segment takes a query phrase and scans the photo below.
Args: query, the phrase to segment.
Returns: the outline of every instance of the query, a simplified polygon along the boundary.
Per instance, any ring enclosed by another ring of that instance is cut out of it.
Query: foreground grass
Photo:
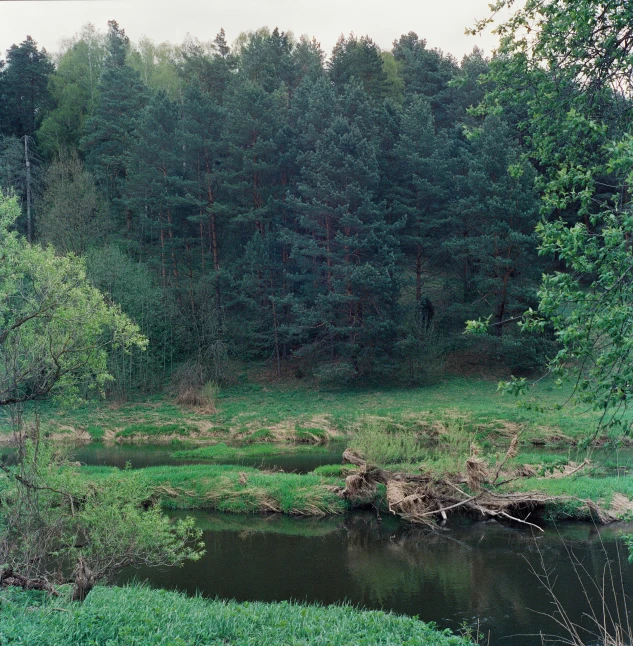
[[[34,596],[23,593],[5,594],[0,615],[0,643],[45,646],[75,646],[79,644],[98,644],[174,646],[207,646],[224,644],[270,646],[281,645],[340,646],[354,645],[467,646],[471,642],[413,618],[377,611],[363,611],[347,606],[321,606],[290,603],[238,602],[189,598],[182,594],[136,586],[120,588],[96,587],[83,604],[43,599],[37,604]]]
[[[70,439],[80,430],[87,438],[138,441],[158,441],[161,436],[168,438],[183,434],[192,439],[212,437],[227,441],[257,442],[279,440],[318,442],[339,434],[348,434],[367,422],[378,423],[385,431],[403,426],[431,436],[436,426],[449,420],[459,420],[469,435],[474,435],[479,442],[501,443],[516,431],[523,431],[522,441],[563,445],[585,437],[594,432],[598,417],[595,412],[570,405],[559,408],[573,394],[569,387],[560,389],[546,380],[531,388],[520,406],[515,398],[498,393],[494,382],[479,379],[451,378],[432,386],[408,388],[326,389],[305,385],[275,385],[267,387],[252,383],[224,388],[217,397],[215,414],[181,407],[165,396],[117,405],[105,402],[93,402],[72,411],[63,411],[51,405],[41,410],[42,428],[51,434]],[[0,419],[0,432],[9,432],[9,421]]]

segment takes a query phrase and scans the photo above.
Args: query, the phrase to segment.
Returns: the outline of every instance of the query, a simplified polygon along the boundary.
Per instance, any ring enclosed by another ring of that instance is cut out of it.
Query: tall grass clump
[[[440,467],[449,470],[459,470],[473,450],[473,437],[460,419],[447,419],[433,423],[433,433],[422,432],[419,427],[393,423],[379,418],[364,419],[358,426],[350,442],[350,447],[370,463],[381,465],[407,465],[424,463],[428,467]]]
[[[397,426],[380,419],[363,419],[356,429],[349,444],[350,448],[362,455],[364,459],[373,464],[385,464],[409,462],[415,462],[423,456],[425,451],[420,437],[413,429]]]

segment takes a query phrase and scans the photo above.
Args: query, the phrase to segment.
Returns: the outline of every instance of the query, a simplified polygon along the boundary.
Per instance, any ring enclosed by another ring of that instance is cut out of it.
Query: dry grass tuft
[[[482,459],[474,455],[466,460],[466,475],[469,489],[474,492],[480,491],[484,482],[490,479],[490,474],[487,467],[487,463]]]

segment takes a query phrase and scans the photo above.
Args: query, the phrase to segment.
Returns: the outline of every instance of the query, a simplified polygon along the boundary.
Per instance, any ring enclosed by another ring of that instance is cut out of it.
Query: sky
[[[489,0],[65,0],[0,0],[0,58],[11,44],[22,42],[28,34],[52,54],[57,50],[61,39],[72,35],[89,21],[105,32],[107,20],[116,19],[134,42],[145,35],[157,42],[181,43],[188,33],[203,41],[212,40],[223,26],[230,43],[241,32],[265,26],[292,31],[297,37],[304,34],[317,39],[328,54],[341,34],[369,35],[382,49],[390,49],[392,42],[402,34],[413,30],[432,47],[437,47],[460,58],[478,45],[489,55],[496,45],[496,38],[490,33],[476,37],[464,35],[465,28],[473,26],[475,19],[488,15]]]

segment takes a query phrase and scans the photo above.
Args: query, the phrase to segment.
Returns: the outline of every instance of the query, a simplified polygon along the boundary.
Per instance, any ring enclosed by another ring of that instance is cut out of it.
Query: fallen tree
[[[343,462],[359,467],[358,471],[346,477],[345,486],[338,494],[352,502],[362,499],[371,499],[379,483],[386,487],[386,503],[390,512],[409,522],[435,527],[439,521],[447,521],[448,515],[458,512],[480,518],[493,518],[527,525],[543,532],[541,527],[528,519],[543,512],[548,504],[578,502],[586,508],[587,515],[603,525],[620,519],[616,514],[592,501],[570,496],[552,496],[537,491],[525,492],[503,492],[500,487],[514,480],[535,476],[535,471],[530,467],[523,466],[511,471],[503,470],[509,459],[515,455],[517,443],[514,439],[505,457],[496,469],[490,469],[485,461],[473,455],[465,462],[465,473],[452,477],[442,477],[429,473],[414,474],[402,472],[392,472],[369,464],[357,453],[347,448],[343,455]],[[586,460],[580,465],[573,467],[572,473],[577,472],[589,464]]]

